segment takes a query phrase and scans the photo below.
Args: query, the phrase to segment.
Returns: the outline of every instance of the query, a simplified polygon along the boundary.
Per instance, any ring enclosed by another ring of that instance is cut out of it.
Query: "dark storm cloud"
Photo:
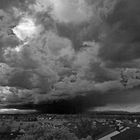
[[[105,101],[106,103],[115,104],[130,104],[128,103],[133,104],[138,104],[140,99],[139,93],[140,87],[138,86],[139,87],[135,87],[131,89],[125,90],[125,93],[122,89],[122,92],[121,90],[116,92],[115,90],[114,93],[110,93],[106,96],[109,98],[104,99],[107,101]],[[119,95],[118,93],[119,91]]]
[[[108,16],[105,22],[106,22],[107,26],[105,29],[104,33],[105,35],[103,38],[103,46],[100,51],[100,57],[104,60],[108,62],[108,61],[113,63],[109,64],[111,65],[119,63],[120,65],[120,66],[125,62],[131,61],[139,58],[139,51],[140,34],[139,32],[140,28],[139,23],[140,25],[140,18],[139,20],[140,12],[139,8],[140,4],[140,1],[136,0],[133,1],[133,2],[130,0],[122,0],[116,5],[114,10],[113,13]]]
[[[65,99],[55,100],[50,100],[42,102],[39,104],[18,104],[16,105],[12,104],[6,106],[9,108],[13,108],[13,107],[21,109],[33,109],[35,108],[40,111],[44,113],[44,112],[49,113],[58,113],[62,114],[66,113],[70,114],[75,113],[81,113],[87,111],[87,108],[92,108],[94,105],[94,107],[99,106],[103,106],[107,104],[104,101],[104,97],[100,94],[96,93],[96,91],[95,90],[93,95],[93,93],[89,93],[88,96],[77,96],[74,98]]]
[[[90,7],[92,12],[92,14],[91,18],[82,22],[78,24],[76,24],[73,22],[68,23],[62,22],[58,22],[57,25],[58,32],[60,36],[62,36],[70,38],[72,41],[76,50],[77,50],[82,47],[82,42],[85,41],[91,41],[96,40],[94,41],[99,41],[101,34],[102,30],[104,27],[104,21],[107,16],[112,12],[117,2],[114,0],[113,1],[107,0],[103,1],[103,0],[98,1],[94,0],[96,1],[86,1],[87,3],[87,7]]]
[[[135,67],[140,67],[139,62],[139,34],[138,30],[139,18],[139,11],[138,7],[139,3],[137,0],[133,1],[127,0],[118,1],[114,0],[93,0],[95,1],[75,0],[70,1],[68,0],[53,0],[52,2],[48,0],[37,0],[33,3],[30,1],[22,1],[8,2],[7,8],[3,4],[3,9],[0,13],[3,18],[0,22],[0,46],[1,61],[0,74],[0,91],[2,98],[1,102],[9,106],[17,106],[23,108],[32,108],[45,109],[48,105],[52,111],[56,110],[60,110],[60,112],[70,111],[71,109],[75,112],[83,111],[93,106],[100,106],[117,101],[122,93],[127,94],[127,92],[121,83],[121,77],[120,75],[122,67],[130,67],[130,73],[135,73]],[[38,30],[39,30],[37,36],[30,39],[23,45],[16,35],[8,35],[7,31],[10,25],[18,25],[24,17],[30,18],[35,20],[35,24]],[[140,81],[136,80],[136,76],[128,76],[129,78],[127,86],[128,90],[133,91],[135,87],[140,85]],[[12,10],[12,15],[11,17],[8,8],[9,6]],[[28,9],[19,9],[22,5]],[[107,101],[104,97],[109,98]],[[85,16],[88,12],[89,16]]]
[[[122,0],[124,1],[116,1],[118,2],[112,1],[107,0],[105,1],[95,1],[91,4],[90,0],[89,2],[91,6],[93,3],[93,9],[97,9],[93,11],[92,20],[86,21],[83,23],[76,25],[78,24],[70,23],[57,23],[57,27],[59,35],[67,37],[71,39],[74,45],[75,49],[78,49],[82,47],[82,41],[89,41],[94,40],[100,42],[104,45],[100,48],[100,52],[99,55],[102,59],[106,61],[107,65],[116,65],[116,67],[124,66],[127,67],[127,66],[131,67],[128,63],[128,61],[131,61],[139,58],[139,25],[139,11],[140,13],[139,6],[140,4],[138,0],[133,1]],[[113,62],[115,63],[110,63]]]

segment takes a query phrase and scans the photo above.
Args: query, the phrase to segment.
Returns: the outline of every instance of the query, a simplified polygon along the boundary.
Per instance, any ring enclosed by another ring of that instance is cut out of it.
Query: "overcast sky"
[[[69,110],[71,106],[77,110],[87,110],[96,107],[101,107],[102,110],[112,108],[112,106],[118,107],[127,106],[127,112],[132,105],[139,106],[140,96],[140,31],[140,0],[0,0],[0,99],[1,109],[4,106],[13,106],[18,108],[19,105],[36,105],[44,108],[48,105],[60,104],[60,108],[65,108]],[[121,74],[122,70],[126,74],[128,79],[126,88],[121,82]],[[140,107],[136,107],[137,112]]]

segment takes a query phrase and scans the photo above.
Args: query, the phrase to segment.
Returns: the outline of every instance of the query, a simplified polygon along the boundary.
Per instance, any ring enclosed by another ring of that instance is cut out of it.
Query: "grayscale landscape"
[[[140,140],[140,45],[140,0],[0,0],[0,140]]]

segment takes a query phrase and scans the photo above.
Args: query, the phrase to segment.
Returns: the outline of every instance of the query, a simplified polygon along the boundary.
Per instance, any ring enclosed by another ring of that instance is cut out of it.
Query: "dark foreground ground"
[[[100,113],[102,114],[78,115],[60,115],[52,114],[54,115],[48,114],[36,114],[5,115],[0,115],[0,140],[99,140],[105,135],[110,132],[116,131],[120,132],[122,128],[123,129],[130,127],[136,127],[139,125],[140,115],[116,114],[106,114]]]

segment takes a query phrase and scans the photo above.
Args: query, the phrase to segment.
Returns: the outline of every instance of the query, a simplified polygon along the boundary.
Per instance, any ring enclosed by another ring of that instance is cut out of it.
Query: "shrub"
[[[65,127],[59,128],[47,127],[37,126],[39,127],[32,129],[30,126],[30,129],[25,135],[18,139],[21,140],[78,140],[78,139],[75,135],[75,134],[69,132],[69,130]]]
[[[87,138],[89,135],[92,136],[94,131],[93,129],[92,120],[86,119],[82,119],[76,124],[77,128],[75,133],[78,138]]]

